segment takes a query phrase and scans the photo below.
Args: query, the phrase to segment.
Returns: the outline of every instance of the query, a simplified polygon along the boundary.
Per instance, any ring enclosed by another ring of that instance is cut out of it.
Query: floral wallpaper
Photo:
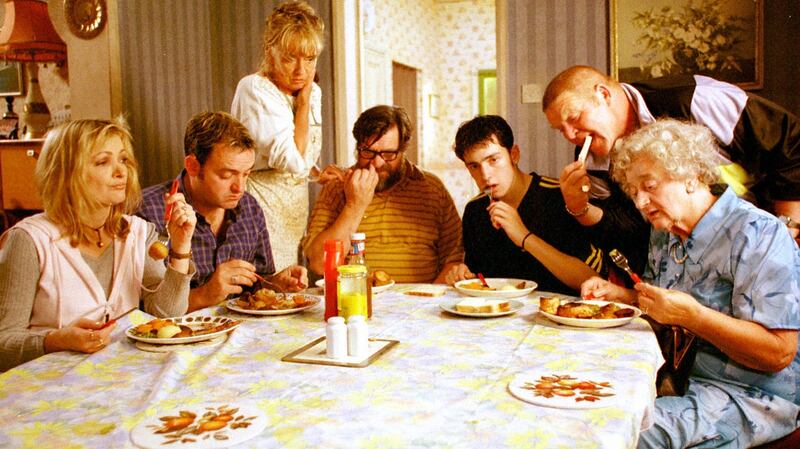
[[[418,69],[418,119],[417,129],[420,145],[420,165],[440,177],[446,184],[461,214],[468,201],[478,192],[462,162],[455,157],[452,150],[453,140],[459,124],[475,116],[478,110],[477,87],[477,74],[479,70],[496,68],[495,21],[495,0],[467,0],[455,1],[411,0],[400,2],[389,0],[363,0],[362,8],[371,10],[365,28],[364,45],[373,48],[386,49],[388,57],[392,60]],[[430,117],[429,108],[430,95],[438,96],[438,118]]]

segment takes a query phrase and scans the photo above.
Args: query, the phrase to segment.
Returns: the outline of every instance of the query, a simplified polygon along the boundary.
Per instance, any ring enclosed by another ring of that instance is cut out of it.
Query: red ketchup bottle
[[[341,263],[343,255],[343,241],[338,240],[325,240],[324,245],[324,270],[325,292],[325,321],[334,316],[338,316],[337,291],[337,287],[338,273],[337,268]]]

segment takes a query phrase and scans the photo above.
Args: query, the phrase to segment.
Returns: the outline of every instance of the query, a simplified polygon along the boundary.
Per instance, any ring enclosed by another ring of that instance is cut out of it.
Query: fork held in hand
[[[625,256],[620,253],[617,249],[612,249],[609,253],[612,260],[617,266],[625,271],[635,283],[640,284],[641,280],[637,274],[632,271],[629,265],[628,261]]]
[[[174,203],[170,203],[165,207],[164,222],[164,227],[165,231],[159,235],[159,238],[165,246],[169,244],[168,243],[170,238],[168,226],[169,224],[174,206]],[[171,197],[177,192],[179,185],[179,180],[176,178],[173,182],[170,189],[169,196]]]

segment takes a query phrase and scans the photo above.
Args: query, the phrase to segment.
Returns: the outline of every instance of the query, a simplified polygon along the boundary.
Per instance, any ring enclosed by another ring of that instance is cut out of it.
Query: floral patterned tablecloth
[[[268,426],[259,436],[237,446],[251,448],[489,448],[633,448],[655,398],[654,378],[663,360],[649,325],[639,317],[624,327],[605,329],[579,329],[557,325],[538,315],[538,292],[520,299],[526,306],[514,315],[484,320],[450,315],[437,307],[440,301],[459,297],[451,288],[444,297],[428,298],[404,294],[411,286],[398,285],[374,298],[374,316],[369,322],[370,336],[401,341],[365,369],[281,362],[282,357],[324,334],[323,305],[298,314],[247,319],[222,344],[164,353],[141,352],[124,334],[125,328],[148,321],[151,317],[137,310],[120,319],[111,346],[93,355],[59,353],[47,355],[0,375],[0,448],[133,448],[129,433],[137,424],[166,410],[209,402],[252,402],[267,415]],[[517,374],[534,370],[558,373],[585,372],[616,381],[620,398],[616,406],[584,410],[572,410],[543,407],[520,401],[509,393],[508,384]],[[231,315],[226,309],[220,308],[201,313]]]

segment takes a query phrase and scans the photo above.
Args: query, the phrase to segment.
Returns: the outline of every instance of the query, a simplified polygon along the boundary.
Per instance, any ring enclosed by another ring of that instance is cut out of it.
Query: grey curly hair
[[[660,119],[617,141],[611,158],[613,180],[619,184],[625,192],[632,192],[626,174],[637,158],[649,157],[668,174],[671,180],[689,180],[694,179],[708,186],[719,182],[719,172],[718,165],[722,162],[716,141],[710,130],[704,126],[672,119]]]

